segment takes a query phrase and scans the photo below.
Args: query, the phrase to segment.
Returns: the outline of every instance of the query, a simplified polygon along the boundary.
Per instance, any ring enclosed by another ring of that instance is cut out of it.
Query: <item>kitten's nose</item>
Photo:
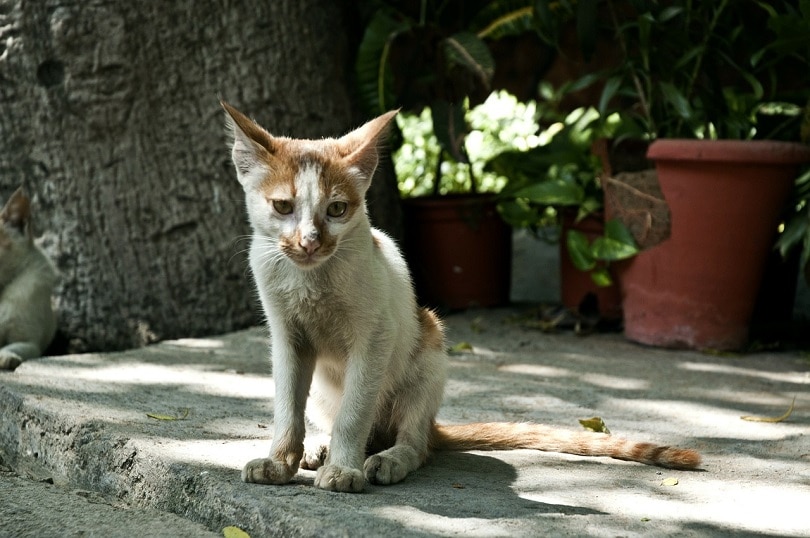
[[[312,255],[321,245],[318,232],[313,230],[309,233],[305,235],[302,235],[298,245],[309,255]]]

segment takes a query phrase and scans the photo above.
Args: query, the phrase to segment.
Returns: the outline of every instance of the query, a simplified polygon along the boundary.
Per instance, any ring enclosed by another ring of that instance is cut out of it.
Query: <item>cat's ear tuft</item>
[[[226,126],[233,139],[232,144],[232,158],[240,182],[244,184],[249,173],[260,165],[267,164],[268,158],[275,153],[275,146],[273,138],[267,131],[236,109],[223,101],[219,101],[226,113]]]
[[[357,168],[367,181],[370,182],[379,161],[380,148],[386,143],[391,124],[399,110],[393,110],[371,120],[360,127],[338,139],[340,153],[345,161],[351,166]]]
[[[10,226],[16,229],[21,233],[29,233],[30,211],[30,200],[24,191],[20,186],[9,198],[0,212],[0,220],[5,225]]]

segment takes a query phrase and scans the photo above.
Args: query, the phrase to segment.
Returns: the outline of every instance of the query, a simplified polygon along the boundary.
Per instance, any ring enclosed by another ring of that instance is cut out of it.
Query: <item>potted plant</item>
[[[647,156],[655,162],[660,187],[672,218],[669,238],[623,263],[620,272],[626,337],[642,343],[672,347],[738,349],[747,342],[750,321],[768,252],[772,246],[781,214],[801,164],[810,160],[810,148],[802,144],[769,140],[764,115],[774,108],[790,111],[777,126],[781,139],[790,124],[796,126],[807,95],[790,90],[807,86],[810,7],[805,1],[798,10],[790,2],[750,3],[673,1],[664,5],[631,1],[620,3],[608,0],[607,7],[625,60],[607,74],[601,106],[622,110],[624,120],[638,123],[653,141]],[[789,103],[799,95],[803,98],[794,107],[788,104],[775,107],[771,103]],[[627,212],[627,206],[611,208],[618,213]]]
[[[526,150],[513,150],[500,153],[488,163],[488,168],[508,178],[510,182],[501,197],[501,213],[514,226],[534,229],[551,224],[559,226],[561,301],[566,308],[578,314],[583,307],[592,310],[603,319],[610,321],[621,319],[620,295],[611,275],[610,263],[631,256],[637,252],[627,231],[619,221],[605,223],[601,180],[603,165],[599,149],[605,137],[618,136],[616,121],[604,121],[594,108],[580,108],[564,115],[557,112],[554,104],[569,90],[565,87],[556,92],[547,87],[541,91],[551,105],[543,108],[541,119],[550,126],[540,135],[544,142]]]
[[[503,182],[483,170],[483,160],[496,146],[486,109],[499,95],[494,94],[485,103],[467,112],[473,148],[466,163],[447,159],[431,128],[431,110],[426,108],[419,116],[402,114],[397,119],[402,135],[402,143],[394,155],[395,166],[402,198],[405,234],[404,248],[420,300],[435,307],[449,309],[498,306],[508,302],[511,276],[511,227],[501,218],[497,208],[497,193]]]
[[[375,114],[396,107],[418,115],[429,128],[428,136],[437,142],[431,164],[421,166],[428,173],[415,179],[424,189],[406,189],[421,194],[403,199],[404,248],[420,300],[436,307],[453,309],[474,306],[494,306],[508,302],[511,273],[511,230],[498,215],[495,194],[481,188],[468,151],[468,113],[491,94],[491,80],[496,66],[485,39],[498,37],[501,28],[526,27],[533,10],[484,2],[391,1],[374,3],[357,56],[356,75],[358,94],[369,112]],[[467,181],[457,181],[459,174],[449,174],[445,168],[454,164],[460,166]],[[414,181],[414,175],[399,180]]]

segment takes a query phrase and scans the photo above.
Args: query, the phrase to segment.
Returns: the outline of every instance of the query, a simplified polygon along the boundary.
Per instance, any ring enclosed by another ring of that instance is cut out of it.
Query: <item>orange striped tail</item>
[[[604,456],[674,469],[696,469],[702,459],[697,451],[657,445],[651,443],[631,441],[607,434],[584,431],[571,431],[530,423],[474,423],[454,426],[434,424],[431,434],[431,447],[435,450],[462,451],[467,450],[494,450],[531,449],[587,456]]]

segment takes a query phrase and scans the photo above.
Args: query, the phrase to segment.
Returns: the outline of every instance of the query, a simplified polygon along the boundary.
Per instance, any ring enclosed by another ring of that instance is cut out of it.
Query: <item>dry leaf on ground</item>
[[[224,538],[250,538],[249,534],[241,529],[235,526],[229,526],[222,529],[222,531]]]
[[[610,434],[610,431],[601,417],[594,417],[587,419],[579,419],[579,423],[587,430],[600,433]]]
[[[776,417],[743,416],[739,417],[743,420],[757,422],[776,423],[781,422],[785,420],[790,416],[793,411],[795,403],[795,395],[788,409],[783,415]]]
[[[168,415],[153,413],[147,413],[146,416],[153,419],[157,420],[168,421],[172,421],[183,420],[187,418],[189,414],[189,408],[184,408],[179,416]]]

